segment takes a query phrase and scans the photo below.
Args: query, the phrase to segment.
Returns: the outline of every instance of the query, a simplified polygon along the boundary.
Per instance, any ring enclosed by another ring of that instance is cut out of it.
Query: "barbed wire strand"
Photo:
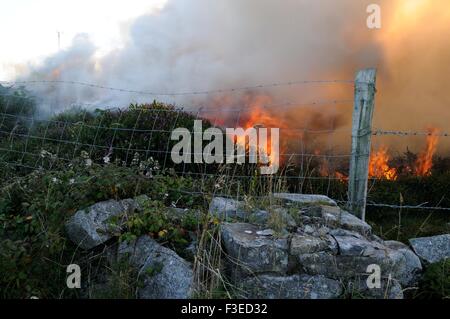
[[[380,135],[385,135],[406,136],[426,136],[445,137],[449,137],[450,133],[445,132],[441,132],[421,131],[399,131],[379,130],[376,130],[371,134],[375,136]]]
[[[20,85],[34,85],[39,84],[50,85],[61,84],[81,86],[104,90],[114,91],[124,93],[129,93],[141,95],[160,96],[172,96],[207,95],[229,93],[254,90],[289,86],[313,84],[354,84],[355,80],[303,80],[284,82],[278,82],[274,83],[245,86],[210,90],[200,90],[180,92],[155,92],[139,90],[119,88],[103,85],[79,81],[59,80],[30,80],[28,81],[0,81],[0,84],[13,85],[11,86]]]

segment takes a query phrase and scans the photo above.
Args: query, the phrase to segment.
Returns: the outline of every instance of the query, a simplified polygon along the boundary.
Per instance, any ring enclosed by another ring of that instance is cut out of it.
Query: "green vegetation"
[[[120,241],[132,241],[143,235],[150,235],[162,242],[164,242],[181,255],[184,255],[184,250],[191,241],[189,234],[191,232],[198,232],[200,228],[200,222],[201,216],[197,213],[203,209],[199,207],[197,211],[193,209],[187,210],[179,220],[176,216],[171,215],[171,208],[167,208],[163,201],[148,198],[140,200],[140,205],[142,209],[141,213],[130,216],[126,223],[126,231],[120,237]]]
[[[57,298],[63,296],[70,297],[73,291],[61,291],[66,278],[65,267],[72,259],[83,260],[89,257],[77,249],[66,239],[63,224],[76,210],[81,209],[103,200],[132,198],[141,194],[147,194],[152,198],[158,198],[162,200],[149,202],[143,214],[130,220],[128,230],[123,236],[129,238],[145,232],[154,235],[156,239],[175,245],[186,245],[187,231],[194,230],[191,220],[184,220],[178,225],[164,216],[164,208],[174,202],[189,203],[194,199],[192,195],[181,195],[178,191],[171,188],[176,183],[178,188],[194,188],[194,181],[169,175],[158,175],[162,178],[149,178],[140,174],[137,168],[116,166],[112,164],[104,166],[94,164],[88,168],[82,163],[64,171],[37,171],[3,185],[0,191],[0,221],[2,225],[0,229],[0,272],[5,275],[0,278],[0,293],[2,297],[28,297],[33,296]],[[50,276],[53,280],[49,281]]]
[[[60,114],[48,120],[34,121],[39,118],[33,100],[27,98],[24,90],[8,90],[2,88],[0,100],[1,125],[0,134],[0,249],[0,298],[28,298],[35,295],[41,298],[68,298],[77,296],[77,291],[65,289],[66,267],[73,259],[82,262],[83,272],[90,271],[94,264],[105,267],[105,261],[95,259],[92,251],[88,253],[79,250],[67,240],[64,230],[64,222],[77,211],[103,200],[132,198],[142,194],[158,199],[145,209],[141,220],[131,220],[126,236],[137,235],[150,225],[158,228],[153,235],[152,229],[145,229],[159,240],[175,245],[185,244],[187,229],[153,213],[155,208],[170,206],[175,202],[180,207],[200,206],[204,203],[193,196],[179,191],[185,189],[196,190],[195,180],[178,176],[170,169],[162,169],[158,161],[165,158],[160,155],[149,152],[145,160],[139,160],[143,152],[135,152],[131,149],[157,150],[167,148],[168,132],[155,133],[152,139],[147,135],[130,138],[130,132],[113,130],[113,128],[130,128],[167,131],[175,124],[170,120],[176,115],[180,125],[192,125],[194,118],[186,113],[176,111],[174,107],[156,103],[139,107],[135,105],[124,111],[89,111],[78,109]],[[93,147],[97,144],[105,146],[114,145],[114,154],[108,153],[109,149]],[[155,116],[163,112],[169,113],[173,116]],[[157,236],[161,230],[166,236]],[[74,144],[67,141],[79,141]]]
[[[376,181],[372,186],[368,198],[369,202],[394,204],[400,206],[406,205],[413,206],[423,206],[432,207],[436,206],[443,207],[450,207],[450,197],[446,196],[450,187],[450,170],[444,170],[445,165],[437,165],[436,170],[431,176],[427,177],[404,176],[395,181]],[[398,209],[374,207],[368,206],[367,219],[377,233],[385,239],[398,240],[407,243],[409,238],[429,236],[446,233],[450,231],[450,219],[447,211],[413,209],[403,208]]]
[[[217,221],[209,220],[205,213],[211,194],[222,194],[241,197],[249,210],[278,204],[272,199],[261,200],[260,196],[276,191],[284,191],[326,194],[338,200],[345,200],[347,183],[337,180],[298,179],[297,176],[317,176],[314,170],[308,174],[288,165],[276,176],[261,176],[255,165],[173,165],[168,153],[175,141],[170,141],[170,133],[174,127],[192,128],[195,117],[172,106],[156,102],[144,105],[132,105],[124,110],[88,110],[76,108],[48,118],[38,113],[33,99],[28,98],[25,90],[10,90],[0,87],[0,190],[0,298],[69,298],[80,297],[81,291],[65,289],[66,266],[74,260],[82,267],[82,272],[92,274],[92,278],[109,273],[113,279],[94,291],[88,291],[88,295],[104,298],[134,298],[136,283],[129,265],[117,264],[110,265],[97,251],[85,252],[78,249],[66,237],[63,223],[76,212],[102,200],[134,198],[141,195],[142,212],[128,219],[125,231],[118,240],[131,240],[145,233],[183,255],[184,248],[190,244],[193,236],[197,237],[199,250],[197,260],[210,262],[207,268],[196,264],[195,272],[206,297],[231,296],[226,282],[208,271],[221,268]],[[416,211],[370,208],[368,218],[376,233],[387,239],[397,239],[405,242],[408,238],[448,232],[448,214],[432,213]],[[407,178],[392,182],[379,182],[371,188],[370,201],[393,203],[399,202],[400,194],[410,204],[430,203],[450,207],[450,198],[440,198],[450,187],[450,172],[423,178]],[[279,214],[271,214],[273,227],[282,229],[286,221],[275,219]],[[189,210],[180,219],[169,207],[175,207]],[[435,291],[440,286],[430,279],[426,289]]]
[[[124,260],[113,261],[110,266],[104,263],[101,265],[103,272],[102,270],[100,281],[98,278],[99,283],[88,288],[86,295],[90,298],[95,299],[132,299],[136,298],[136,292],[142,283],[140,282],[137,270]]]
[[[374,232],[386,240],[397,240],[408,244],[408,240],[411,238],[432,236],[435,235],[449,233],[450,231],[450,224],[448,212],[442,212],[421,210],[413,209],[409,210],[405,209],[400,209],[396,210],[383,208],[368,208],[367,221],[373,228]]]
[[[420,285],[420,290],[417,294],[416,298],[430,299],[437,298],[442,299],[446,299],[450,298],[450,259],[448,258],[436,263],[432,264],[428,266],[422,278]]]

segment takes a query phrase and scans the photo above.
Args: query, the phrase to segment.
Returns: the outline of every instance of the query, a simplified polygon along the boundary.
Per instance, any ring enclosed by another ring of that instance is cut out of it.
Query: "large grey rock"
[[[424,261],[428,263],[435,263],[447,258],[450,258],[450,234],[446,234],[430,237],[426,237],[410,239],[409,241],[415,253]]]
[[[244,203],[240,201],[235,200],[221,197],[214,197],[211,202],[209,208],[209,213],[213,216],[220,218],[218,219],[237,218],[245,220],[249,217],[249,213],[244,210]]]
[[[333,200],[326,196],[322,195],[311,195],[305,194],[285,193],[275,193],[272,195],[276,198],[282,199],[288,201],[297,203],[301,205],[321,204],[333,206],[337,206],[337,203]]]
[[[368,240],[362,237],[345,235],[343,236],[333,236],[337,243],[338,251],[336,255],[326,251],[321,251],[312,253],[302,254],[297,257],[300,268],[305,272],[311,275],[323,275],[330,278],[337,279],[344,279],[357,278],[367,274],[368,267],[374,264],[380,266],[382,278],[395,280],[406,286],[413,284],[418,271],[416,262],[411,255],[407,251],[391,249],[384,245],[378,242]]]
[[[309,225],[305,225],[303,228],[303,232],[307,234],[313,234],[317,231],[316,230],[313,226]]]
[[[366,239],[366,237],[357,232],[347,230],[339,228],[331,229],[329,230],[329,234],[333,236],[352,237],[362,239]]]
[[[117,224],[112,222],[113,217],[118,217],[128,212],[135,207],[135,204],[131,202],[133,200],[127,200],[119,202],[114,200],[110,200],[95,204],[83,210],[76,212],[68,221],[65,226],[68,237],[77,245],[84,249],[90,249],[104,243],[119,233],[121,229],[119,220]]]
[[[337,245],[335,241],[331,236],[323,238],[313,236],[309,235],[302,235],[296,234],[291,237],[290,251],[290,255],[295,256],[299,256],[303,254],[307,254],[314,253],[322,251],[326,251],[335,254],[337,253]]]
[[[148,236],[143,236],[132,242],[123,242],[119,245],[118,252],[118,258],[123,260],[125,258],[134,266],[139,270],[139,280],[142,281],[142,286],[138,288],[138,297],[142,299],[184,299],[192,297],[193,293],[193,273],[191,265],[171,250],[158,244],[158,243]]]
[[[248,222],[253,224],[262,225],[267,225],[268,221],[269,221],[270,215],[266,210],[256,210],[249,215]]]
[[[269,212],[268,224],[272,223],[274,227],[283,229],[283,230],[287,229],[291,229],[296,228],[297,224],[294,218],[291,216],[286,208],[279,206],[273,205],[268,208]]]
[[[249,274],[266,272],[285,273],[288,267],[288,242],[287,238],[276,238],[258,235],[257,232],[261,230],[257,226],[244,223],[224,223],[221,228],[222,242],[228,255],[228,259],[231,265],[234,274],[240,276],[240,272]]]
[[[243,281],[242,290],[245,291],[245,297],[252,299],[329,299],[338,298],[342,293],[342,289],[341,284],[337,281],[320,276],[297,275],[287,276],[283,276],[269,275],[265,274],[254,277],[251,277]]]
[[[343,283],[346,288],[348,283],[352,283],[357,293],[366,298],[403,298],[403,288],[411,287],[417,284],[418,275],[421,271],[421,264],[416,255],[407,247],[397,242],[385,242],[380,238],[372,234],[371,226],[353,215],[321,197],[293,194],[277,194],[278,198],[284,199],[284,203],[267,207],[265,211],[249,212],[250,216],[249,222],[257,225],[246,223],[222,223],[222,241],[232,274],[231,281],[239,287],[243,282],[250,298],[314,298],[298,291],[294,287],[304,288],[303,278],[321,278]],[[359,282],[371,273],[369,266],[375,265],[380,266],[382,287],[377,290],[368,289]],[[236,211],[240,206],[235,206]]]
[[[378,251],[386,252],[387,248],[381,244],[376,242],[371,242],[364,238],[360,238],[346,235],[342,236],[333,236],[337,242],[340,256],[375,256]]]
[[[418,283],[420,275],[422,271],[422,266],[419,257],[406,245],[400,242],[394,241],[385,241],[384,243],[387,247],[396,251],[402,255],[404,259],[402,271],[398,273],[397,279],[403,286],[408,287],[416,286]]]
[[[382,244],[376,241],[369,241],[365,239],[350,237],[352,236],[334,236],[338,243],[340,256],[353,256],[358,257],[354,260],[358,261],[359,265],[354,264],[355,269],[364,270],[370,263],[379,265],[381,268],[381,275],[385,278],[390,278],[405,286],[414,286],[417,282],[417,276],[421,270],[421,265],[416,255],[406,247],[399,248],[397,243]],[[389,248],[390,246],[396,249]],[[353,263],[347,263],[351,265]]]
[[[262,226],[266,226],[271,223],[276,224],[280,227],[284,229],[290,229],[294,228],[298,225],[295,220],[289,213],[287,209],[281,206],[275,205],[267,207],[267,210],[258,210],[251,212],[247,216],[249,217],[244,221],[254,224]]]
[[[354,231],[360,232],[361,234],[368,235],[370,234],[372,229],[371,226],[357,217],[353,215],[346,211],[342,210],[340,217],[339,223],[342,228]]]
[[[380,282],[380,288],[372,287],[370,289],[366,282],[367,278],[363,276],[348,282],[346,291],[348,296],[353,299],[403,299],[404,297],[402,286],[400,284],[397,280],[387,279],[382,279]]]
[[[345,211],[338,207],[329,206],[321,205],[310,207],[303,213],[310,217],[320,218],[322,223],[323,223],[327,226],[335,228],[341,228],[347,230],[358,232],[366,236],[371,233],[371,226],[365,222],[353,215],[346,211]]]

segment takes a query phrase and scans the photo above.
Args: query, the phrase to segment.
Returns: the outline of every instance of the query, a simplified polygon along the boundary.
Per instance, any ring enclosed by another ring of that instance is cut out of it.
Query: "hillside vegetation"
[[[274,191],[300,191],[310,193],[326,193],[337,200],[345,200],[346,184],[338,181],[334,183],[306,181],[299,190],[298,180],[288,177],[297,175],[296,168],[285,167],[279,175],[268,178],[259,175],[253,165],[173,165],[170,159],[170,151],[174,141],[170,141],[170,132],[176,127],[192,128],[195,117],[172,106],[156,102],[143,105],[130,105],[128,109],[94,110],[75,108],[50,117],[41,117],[33,99],[28,98],[25,90],[9,90],[0,86],[0,224],[0,297],[7,298],[66,298],[79,297],[80,291],[65,289],[66,267],[72,260],[82,261],[83,271],[94,277],[106,262],[93,252],[83,252],[66,239],[64,222],[77,211],[103,200],[133,198],[145,194],[152,200],[146,203],[144,216],[137,220],[130,220],[122,240],[148,233],[159,242],[176,250],[189,245],[193,234],[199,234],[217,221],[189,213],[183,220],[172,220],[165,212],[168,207],[184,208],[206,213],[212,193],[243,197],[249,204],[256,202],[258,197]],[[369,211],[370,222],[381,237],[405,240],[411,237],[448,232],[448,214],[405,211],[400,225],[397,211],[378,209]],[[370,201],[398,203],[400,194],[412,204],[427,202],[439,203],[450,208],[450,198],[440,198],[450,190],[450,172],[425,178],[411,178],[394,182],[379,182],[370,193]],[[126,288],[134,284],[126,266],[118,265],[110,270],[118,279],[114,297],[132,297]]]

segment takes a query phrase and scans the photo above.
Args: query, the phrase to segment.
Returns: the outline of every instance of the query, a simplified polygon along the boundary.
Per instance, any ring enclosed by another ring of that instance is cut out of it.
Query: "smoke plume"
[[[170,0],[160,12],[138,17],[125,31],[124,46],[100,57],[96,53],[96,48],[87,35],[78,35],[70,48],[48,58],[40,65],[31,66],[21,79],[71,81],[94,83],[107,87],[124,88],[136,91],[163,93],[159,95],[115,91],[74,85],[33,85],[35,92],[45,97],[44,107],[54,110],[75,103],[91,103],[97,106],[124,106],[131,102],[148,102],[154,99],[179,105],[194,111],[201,106],[214,106],[222,110],[208,116],[219,122],[232,122],[236,117],[235,112],[224,112],[227,108],[250,107],[262,100],[268,103],[267,113],[287,127],[304,127],[322,129],[350,126],[352,104],[302,106],[307,102],[330,100],[352,100],[354,87],[347,83],[293,85],[208,95],[204,94],[170,96],[170,92],[186,92],[245,87],[249,85],[304,80],[351,80],[358,69],[375,66],[379,69],[375,119],[375,126],[382,129],[423,130],[429,127],[445,128],[450,117],[450,84],[446,79],[450,73],[450,4],[443,1],[405,0],[380,1],[368,0],[285,0],[281,1],[267,0]],[[382,9],[382,29],[372,31],[366,27],[367,5],[378,2]],[[382,142],[394,145],[400,141],[392,137]],[[423,143],[415,139],[407,141],[413,145]],[[348,141],[348,134],[336,141]],[[289,107],[281,106],[287,102],[291,102]]]

